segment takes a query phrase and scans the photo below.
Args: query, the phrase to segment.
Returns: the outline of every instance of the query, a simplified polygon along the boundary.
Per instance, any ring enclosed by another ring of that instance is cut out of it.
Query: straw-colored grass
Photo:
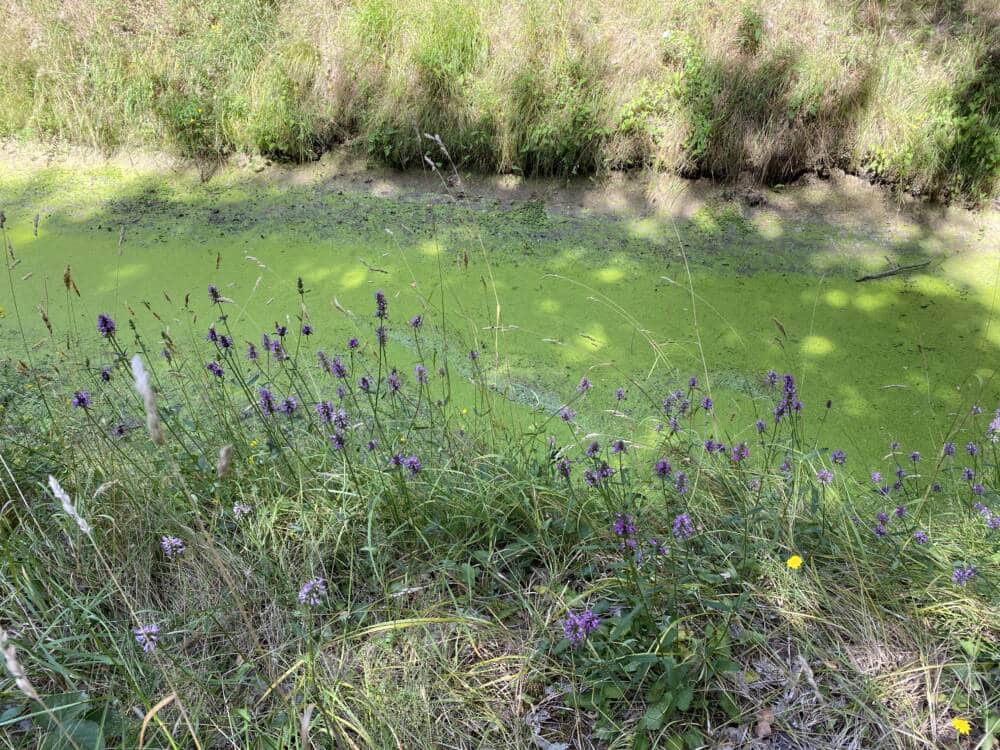
[[[166,146],[191,156],[216,158],[239,150],[293,160],[310,159],[335,143],[349,141],[390,164],[418,167],[431,148],[422,133],[439,133],[457,162],[477,169],[550,174],[575,174],[637,166],[734,178],[742,173],[775,183],[808,169],[836,167],[868,173],[908,189],[977,200],[996,194],[1000,169],[1000,66],[997,5],[989,0],[852,0],[646,2],[642,0],[564,2],[477,0],[360,0],[334,3],[323,0],[212,0],[195,4],[178,0],[12,0],[0,8],[0,69],[4,69],[0,132],[38,138],[56,136],[109,148],[134,144]]]

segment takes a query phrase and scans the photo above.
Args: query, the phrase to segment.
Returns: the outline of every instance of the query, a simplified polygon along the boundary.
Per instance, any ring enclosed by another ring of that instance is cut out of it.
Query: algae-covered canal
[[[508,194],[494,186],[445,188],[430,181],[396,184],[386,175],[347,174],[334,162],[309,169],[226,170],[204,183],[188,172],[93,162],[51,165],[5,156],[0,182],[0,204],[16,259],[11,278],[27,337],[37,356],[89,338],[98,311],[129,319],[152,341],[163,331],[185,340],[211,321],[204,289],[213,282],[233,301],[229,322],[250,340],[301,309],[295,280],[303,278],[310,321],[323,348],[336,353],[348,336],[371,331],[372,294],[381,287],[389,296],[397,356],[410,371],[418,356],[405,322],[419,312],[430,322],[425,345],[459,363],[470,348],[478,348],[494,382],[513,401],[555,413],[584,374],[596,385],[579,412],[588,429],[607,429],[615,409],[662,395],[694,374],[711,386],[721,437],[746,437],[757,412],[770,412],[761,377],[769,368],[796,373],[819,443],[875,460],[892,438],[931,453],[972,402],[994,407],[998,399],[1000,249],[996,214],[944,210],[902,218],[883,206],[869,213],[841,199],[837,214],[824,216],[822,202],[838,199],[833,189],[792,188],[752,211],[714,192],[687,206],[687,194],[616,213],[572,205],[586,191],[532,199],[524,186]],[[10,289],[5,282],[0,297],[3,359],[22,358]],[[858,284],[858,275],[929,261],[928,265],[905,274]],[[80,296],[66,292],[62,276],[69,265]],[[55,332],[50,347],[38,306],[46,311]],[[616,404],[613,392],[625,387],[630,400]]]

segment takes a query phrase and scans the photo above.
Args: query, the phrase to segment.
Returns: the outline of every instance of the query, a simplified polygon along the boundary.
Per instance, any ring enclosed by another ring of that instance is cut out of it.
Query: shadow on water
[[[756,414],[769,415],[770,399],[760,380],[768,368],[798,372],[806,404],[822,426],[819,447],[843,447],[873,458],[893,437],[930,452],[972,400],[997,401],[996,362],[1000,360],[1000,325],[995,320],[998,254],[949,246],[955,238],[932,218],[911,222],[905,236],[892,237],[866,226],[864,213],[847,229],[780,206],[749,214],[730,202],[708,202],[671,220],[652,213],[624,219],[584,218],[549,212],[541,201],[514,201],[508,209],[473,201],[455,203],[440,191],[402,200],[384,199],[320,185],[294,185],[294,172],[281,179],[236,179],[199,185],[179,179],[91,172],[74,176],[46,173],[0,187],[19,264],[16,271],[19,302],[34,342],[47,336],[33,308],[42,303],[57,330],[64,324],[86,339],[97,311],[134,312],[137,327],[151,336],[163,329],[196,345],[211,316],[204,289],[215,282],[236,302],[229,316],[249,341],[300,308],[294,281],[302,276],[310,293],[305,299],[321,345],[333,352],[352,330],[371,336],[371,294],[379,287],[390,293],[403,372],[417,359],[404,320],[421,311],[439,332],[443,321],[464,347],[482,349],[498,383],[513,399],[554,412],[584,373],[598,386],[585,409],[595,430],[614,430],[612,390],[626,386],[633,404],[646,396],[655,401],[694,372],[710,378],[721,438],[746,439]],[[902,264],[932,262],[914,274],[859,284],[853,280],[861,268],[884,267],[886,255]],[[83,294],[79,300],[62,290],[62,274],[68,263]],[[37,239],[31,226],[35,211],[44,213]],[[126,227],[124,253],[118,256],[118,231]],[[443,337],[428,344],[444,357]],[[5,334],[13,333],[10,315],[2,324]],[[872,225],[882,215],[870,206]]]

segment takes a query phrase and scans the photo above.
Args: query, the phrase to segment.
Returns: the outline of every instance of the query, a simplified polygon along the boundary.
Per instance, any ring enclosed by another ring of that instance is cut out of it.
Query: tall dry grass
[[[1000,173],[999,12],[991,2],[784,0],[780,2],[563,2],[475,0],[365,0],[331,3],[320,0],[217,0],[196,4],[170,0],[93,1],[15,0],[0,8],[5,44],[0,47],[6,92],[0,103],[0,133],[37,137],[58,136],[110,148],[134,143],[167,145],[187,155],[215,158],[238,150],[294,160],[310,159],[336,142],[355,142],[379,159],[398,166],[418,165],[429,148],[420,133],[439,133],[459,161],[479,169],[550,174],[571,174],[634,166],[779,181],[822,165],[867,172],[907,188],[979,199],[996,193]]]

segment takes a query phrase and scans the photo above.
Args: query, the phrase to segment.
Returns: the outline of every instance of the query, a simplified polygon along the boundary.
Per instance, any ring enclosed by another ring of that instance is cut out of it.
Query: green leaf
[[[638,605],[621,618],[612,631],[610,636],[611,640],[619,640],[623,637],[630,631],[632,623],[635,617],[640,610]]]
[[[705,745],[705,741],[704,737],[699,730],[691,727],[684,735],[684,740],[689,750],[697,750]]]
[[[676,705],[677,709],[682,712],[687,711],[690,707],[694,694],[693,687],[689,685],[683,688],[678,695]]]
[[[103,732],[100,726],[92,721],[74,719],[67,722],[63,722],[61,728],[53,730],[45,736],[39,746],[40,750],[104,750]]]
[[[657,730],[662,726],[665,714],[669,709],[672,695],[668,693],[659,702],[647,708],[642,720],[642,723],[645,728],[653,731]]]
[[[60,723],[64,724],[79,717],[89,709],[89,697],[86,692],[74,691],[76,692],[61,693],[45,696],[42,700],[43,705],[49,710],[38,717],[39,724],[47,729],[56,729]]]

